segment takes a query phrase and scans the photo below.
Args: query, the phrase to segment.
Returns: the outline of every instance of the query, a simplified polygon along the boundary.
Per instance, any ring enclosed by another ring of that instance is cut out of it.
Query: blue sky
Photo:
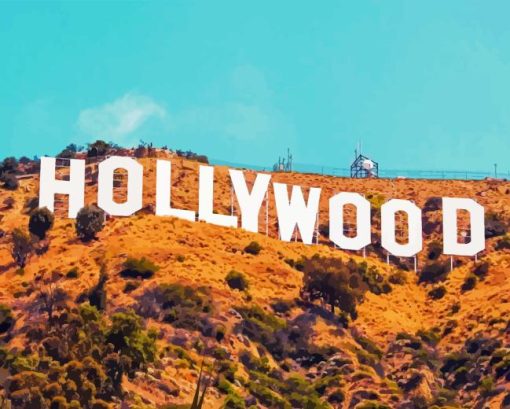
[[[224,1],[106,2],[0,2],[0,156],[54,154],[71,141],[82,145],[100,137],[124,145],[137,143],[140,139],[173,148],[189,149],[223,160],[269,166],[290,146],[296,162],[348,167],[357,141],[362,140],[364,152],[376,159],[384,169],[491,169],[496,162],[504,173],[510,169],[510,3],[506,1],[335,1],[303,2],[283,1]]]

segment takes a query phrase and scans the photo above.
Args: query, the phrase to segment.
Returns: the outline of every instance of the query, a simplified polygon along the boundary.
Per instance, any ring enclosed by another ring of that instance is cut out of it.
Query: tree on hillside
[[[33,235],[37,236],[40,240],[44,239],[48,230],[53,226],[54,220],[54,215],[50,210],[45,207],[34,210],[31,214],[29,221],[29,230]]]
[[[336,307],[345,312],[350,314],[353,319],[356,315],[356,306],[362,299],[367,287],[363,280],[359,267],[352,259],[346,263],[339,259],[326,257],[314,256],[312,258],[303,260],[304,283],[302,291],[303,296],[311,301],[317,300],[321,300],[330,306],[331,313],[334,313]]]
[[[98,281],[95,286],[94,286],[89,290],[88,297],[89,303],[100,311],[102,311],[106,308],[107,296],[105,286],[107,279],[108,281],[108,276],[105,269],[105,266],[102,265],[100,275]]]
[[[89,241],[95,238],[97,233],[103,229],[104,225],[105,214],[103,210],[93,205],[82,207],[82,209],[78,212],[76,219],[76,231],[79,238],[84,242]]]
[[[89,157],[93,157],[102,156],[106,155],[111,146],[110,144],[102,140],[96,140],[94,143],[88,144],[87,156]]]
[[[6,157],[2,162],[0,166],[0,174],[8,173],[12,173],[16,172],[18,165],[18,161],[13,157]]]
[[[19,182],[17,178],[14,174],[10,173],[6,173],[8,174],[4,174],[0,177],[3,183],[3,187],[8,190],[16,190],[19,186]]]
[[[30,235],[20,228],[16,228],[12,233],[12,243],[11,254],[14,260],[19,267],[23,268],[26,264],[27,259],[33,251],[32,241]]]
[[[40,310],[48,315],[48,323],[51,328],[55,322],[55,312],[59,309],[64,308],[69,299],[69,297],[65,290],[64,290],[57,285],[53,279],[43,279],[36,299],[39,304]]]

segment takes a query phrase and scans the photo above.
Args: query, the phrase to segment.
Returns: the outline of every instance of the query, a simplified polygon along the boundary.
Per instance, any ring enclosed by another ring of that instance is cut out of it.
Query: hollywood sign
[[[198,220],[217,225],[229,227],[238,227],[240,222],[242,229],[253,232],[259,232],[259,213],[267,192],[271,178],[271,174],[257,173],[251,191],[247,185],[243,172],[235,169],[228,169],[233,189],[240,211],[240,216],[215,213],[213,203],[214,167],[201,165],[199,171]],[[130,216],[142,208],[143,190],[143,166],[134,159],[127,157],[111,157],[98,164],[98,206],[112,216]],[[473,256],[485,249],[484,208],[472,199],[442,197],[443,232],[443,252],[448,255]],[[339,192],[329,198],[329,239],[339,248],[349,250],[360,250],[371,243],[371,203],[361,195],[353,192]],[[409,200],[391,199],[381,206],[381,246],[394,256],[413,257],[423,249],[422,210]],[[301,186],[293,186],[289,199],[287,184],[272,182],[280,239],[289,242],[297,228],[304,244],[312,244],[318,218],[321,188],[311,187],[306,202]],[[85,204],[85,160],[71,159],[69,166],[69,180],[59,180],[56,176],[56,159],[44,156],[41,160],[39,206],[54,210],[55,194],[68,195],[68,218],[75,218],[78,212]],[[155,215],[160,216],[171,216],[191,221],[198,219],[196,210],[174,208],[171,204],[171,161],[157,160]],[[114,200],[114,174],[120,168],[127,173],[126,199],[121,204]],[[349,237],[344,232],[344,207],[348,205],[354,206],[356,210],[356,237]],[[458,239],[458,211],[468,212],[470,219],[469,243],[460,243]],[[399,211],[407,214],[408,235],[406,243],[398,242],[396,235],[396,215]]]

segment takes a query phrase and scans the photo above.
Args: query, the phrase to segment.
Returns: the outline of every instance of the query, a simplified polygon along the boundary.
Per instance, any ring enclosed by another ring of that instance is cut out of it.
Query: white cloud
[[[131,142],[132,134],[151,118],[164,118],[166,115],[166,110],[151,98],[143,95],[128,93],[114,101],[101,106],[85,109],[80,112],[77,124],[80,130],[91,137],[109,140],[119,143],[127,143]]]

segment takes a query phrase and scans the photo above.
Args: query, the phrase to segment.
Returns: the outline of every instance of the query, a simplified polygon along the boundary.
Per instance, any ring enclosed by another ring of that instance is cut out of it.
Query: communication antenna
[[[273,165],[273,171],[278,172],[290,172],[292,171],[293,161],[293,156],[290,152],[290,150],[288,147],[287,152],[287,158],[278,156],[278,162]]]

